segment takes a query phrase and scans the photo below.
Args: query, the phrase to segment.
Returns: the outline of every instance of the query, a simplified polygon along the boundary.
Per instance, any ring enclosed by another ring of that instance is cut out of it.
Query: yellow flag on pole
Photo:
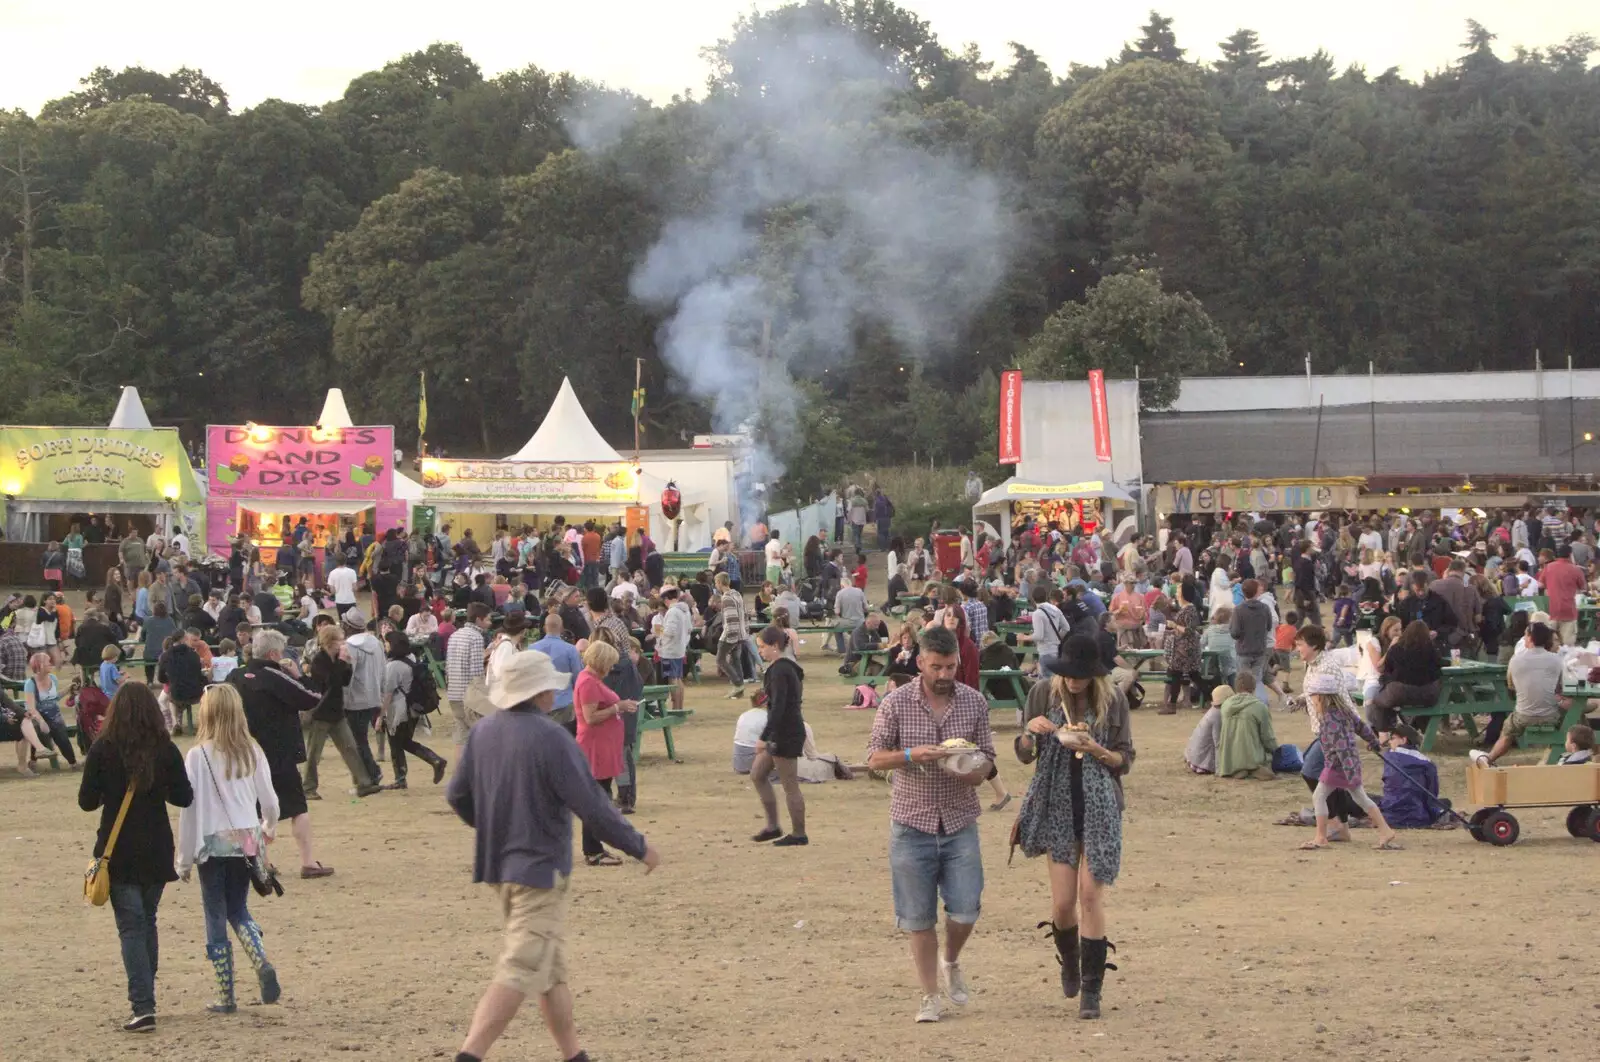
[[[425,436],[427,421],[426,374],[424,370],[420,375],[418,426],[419,436]]]

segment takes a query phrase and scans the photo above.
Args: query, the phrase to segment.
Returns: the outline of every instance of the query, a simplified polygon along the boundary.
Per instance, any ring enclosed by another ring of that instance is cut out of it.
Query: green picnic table
[[[883,671],[887,671],[891,649],[888,647],[863,649],[856,652],[856,659],[849,675],[841,676],[848,680],[855,681],[869,677],[867,673],[872,662],[876,661],[882,664]]]
[[[1023,634],[1031,634],[1033,629],[1031,622],[1024,622],[1008,621],[996,624],[995,629],[1002,634],[1018,635]]]
[[[1441,668],[1440,696],[1434,706],[1422,708],[1404,707],[1397,709],[1400,715],[1414,719],[1426,719],[1421,751],[1432,752],[1443,721],[1455,715],[1462,716],[1472,737],[1478,734],[1475,715],[1512,711],[1516,700],[1505,684],[1506,666],[1492,663],[1465,660],[1460,664]],[[1351,698],[1359,703],[1362,699],[1358,690]]]
[[[1014,669],[1005,668],[993,670],[980,670],[980,689],[984,693],[991,714],[997,710],[1013,709],[1020,711],[1026,702],[1027,690],[1023,680],[1024,672]],[[1000,696],[990,693],[992,679],[993,684],[1008,692],[1010,696]]]
[[[672,731],[676,726],[683,725],[694,713],[692,709],[675,710],[671,706],[671,685],[653,685],[644,687],[639,698],[639,707],[637,715],[634,754],[637,763],[641,752],[645,731],[658,730],[663,733],[668,759],[677,762]]]

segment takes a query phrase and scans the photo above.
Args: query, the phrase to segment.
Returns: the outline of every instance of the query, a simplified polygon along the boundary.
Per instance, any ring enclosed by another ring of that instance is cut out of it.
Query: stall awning
[[[372,500],[342,500],[295,498],[251,498],[220,499],[225,502],[235,502],[239,508],[258,513],[264,512],[273,514],[320,513],[348,515],[359,514],[376,507],[377,502]]]
[[[1434,494],[1404,494],[1396,495],[1380,494],[1360,495],[1351,508],[1360,511],[1397,511],[1403,508],[1418,510],[1479,508],[1484,510],[1501,509],[1519,509],[1530,503],[1528,495],[1515,494],[1438,493]]]
[[[983,493],[974,507],[974,512],[990,512],[999,511],[1012,502],[1102,498],[1130,503],[1135,500],[1126,490],[1111,481],[1099,480],[1062,484],[1030,483],[1013,477]]]
[[[17,499],[6,503],[5,508],[11,513],[54,514],[112,514],[171,515],[175,509],[173,503],[99,500],[91,501],[65,500]]]

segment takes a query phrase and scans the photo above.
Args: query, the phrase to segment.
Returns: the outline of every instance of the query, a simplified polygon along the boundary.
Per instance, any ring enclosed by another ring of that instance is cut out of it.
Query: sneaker
[[[156,1017],[154,1013],[139,1015],[133,1015],[122,1027],[125,1032],[137,1033],[154,1032],[156,1025]]]
[[[445,775],[447,767],[447,760],[441,759],[433,765],[433,782],[436,786],[442,781]]]
[[[965,1006],[970,1000],[969,991],[963,974],[958,962],[947,962],[941,959],[940,964],[941,979],[944,985],[946,997],[957,1006]]]
[[[385,787],[381,785],[372,785],[359,787],[353,791],[356,796],[363,798],[374,795],[383,791]]]
[[[939,994],[923,995],[919,1010],[915,1019],[917,1023],[938,1023],[942,1016],[941,1000]]]
[[[791,834],[780,838],[773,842],[773,847],[805,846],[809,843],[808,838],[804,835],[799,835]]]
[[[307,801],[319,801],[323,799],[318,792],[313,790],[314,791],[309,791],[304,794]]]
[[[405,790],[408,788],[406,778],[400,778],[394,782],[381,788],[392,791],[395,790]]]
[[[743,699],[745,695],[743,687],[738,687],[728,694],[726,699],[731,700],[738,700]]]

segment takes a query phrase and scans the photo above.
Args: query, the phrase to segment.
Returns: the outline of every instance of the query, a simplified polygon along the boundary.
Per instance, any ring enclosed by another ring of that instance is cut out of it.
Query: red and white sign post
[[[1022,458],[1021,427],[1021,409],[1023,373],[1018,370],[1008,370],[1001,374],[999,401],[998,464],[1019,464]]]
[[[1096,369],[1088,373],[1095,454],[1099,462],[1108,463],[1112,460],[1108,408],[1104,375],[1102,370]]]

